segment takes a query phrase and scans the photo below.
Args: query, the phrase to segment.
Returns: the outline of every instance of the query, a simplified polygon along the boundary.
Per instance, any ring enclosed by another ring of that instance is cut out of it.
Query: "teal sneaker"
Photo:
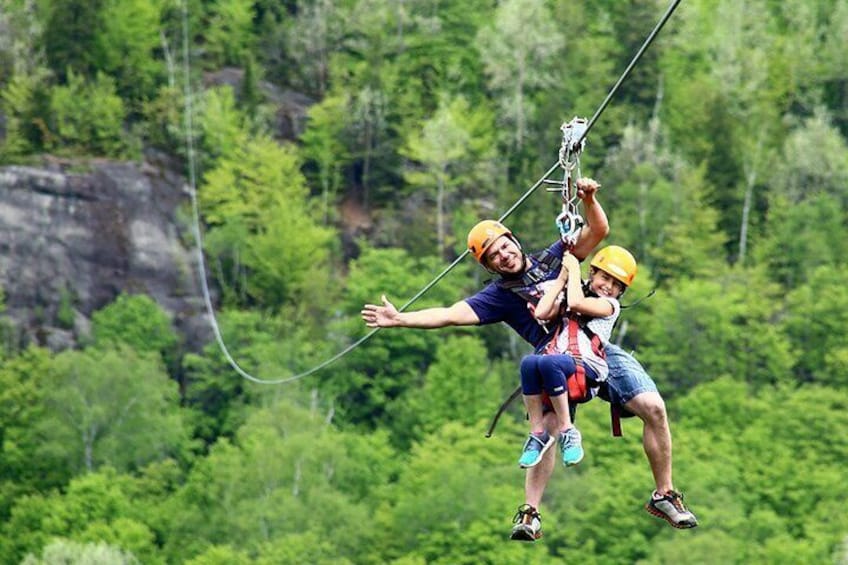
[[[520,468],[528,468],[536,466],[541,460],[546,451],[554,444],[555,438],[545,431],[542,435],[537,435],[530,433],[524,445],[523,451],[519,461]]]
[[[576,427],[572,427],[559,435],[559,443],[563,464],[566,466],[572,466],[578,464],[584,458],[584,452],[582,446],[582,435]]]

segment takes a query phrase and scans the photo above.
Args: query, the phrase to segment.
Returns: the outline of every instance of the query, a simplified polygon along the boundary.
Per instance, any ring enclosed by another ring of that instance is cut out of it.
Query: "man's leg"
[[[616,346],[609,345],[605,348],[610,372],[608,385],[611,402],[619,403],[643,421],[643,446],[655,481],[656,489],[645,507],[648,512],[667,521],[671,525],[677,528],[689,528],[697,526],[697,519],[683,504],[682,495],[674,490],[672,474],[672,441],[665,404],[657,389],[655,384],[636,360]]]
[[[642,392],[623,405],[631,412],[641,419],[643,423],[643,445],[655,482],[657,491],[663,493],[673,490],[672,471],[672,440],[664,402],[658,392]]]
[[[514,540],[532,542],[542,537],[541,524],[541,517],[538,511],[544,491],[556,465],[556,460],[552,449],[544,453],[540,462],[536,465],[527,469],[525,479],[525,504],[519,507],[513,521],[513,526],[510,538]],[[544,423],[549,434],[553,437],[557,429],[557,422],[554,412],[547,412],[544,417]]]
[[[556,466],[556,458],[554,450],[548,450],[544,455],[540,463],[534,467],[527,469],[525,480],[525,502],[534,508],[538,509],[547,484]],[[547,412],[544,417],[544,422],[548,433],[555,437],[558,432],[558,427],[556,415],[552,412]]]

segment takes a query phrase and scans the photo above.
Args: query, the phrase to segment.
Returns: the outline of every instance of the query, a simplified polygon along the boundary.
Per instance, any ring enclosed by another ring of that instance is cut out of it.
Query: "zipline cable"
[[[182,15],[184,84],[186,144],[188,162],[189,190],[193,216],[192,229],[195,241],[197,264],[205,306],[216,341],[223,355],[234,370],[246,380],[259,384],[273,385],[289,383],[310,375],[329,365],[364,343],[382,328],[375,328],[356,341],[328,359],[312,368],[289,377],[274,379],[260,379],[250,374],[239,365],[229,352],[217,321],[206,276],[206,263],[203,254],[203,243],[200,225],[200,217],[196,184],[196,158],[193,140],[192,97],[190,67],[187,0],[181,0]],[[630,62],[575,142],[577,146],[584,140],[619,88],[646,51],[672,14],[681,0],[673,0],[666,11]],[[464,259],[470,252],[466,249],[455,260],[397,310],[403,312],[434,286]],[[506,219],[536,191],[561,164],[558,160],[552,167],[500,216],[499,221]]]

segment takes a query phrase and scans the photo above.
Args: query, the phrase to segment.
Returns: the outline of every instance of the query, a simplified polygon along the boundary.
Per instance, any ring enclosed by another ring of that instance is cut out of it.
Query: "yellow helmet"
[[[602,270],[626,286],[630,286],[636,276],[637,270],[637,264],[632,254],[624,248],[619,246],[612,245],[604,248],[596,253],[591,262],[591,266]]]
[[[484,255],[486,251],[496,239],[503,235],[507,235],[512,236],[511,231],[498,221],[492,220],[483,220],[477,224],[470,230],[467,240],[468,249],[475,258],[479,262],[485,266],[484,259]]]

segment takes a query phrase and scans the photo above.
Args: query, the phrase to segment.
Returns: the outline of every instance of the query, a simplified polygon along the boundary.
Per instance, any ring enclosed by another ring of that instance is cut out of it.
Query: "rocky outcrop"
[[[146,293],[173,316],[174,324],[192,349],[209,339],[196,264],[196,253],[190,227],[178,223],[178,209],[189,202],[184,180],[166,168],[136,163],[103,161],[67,162],[52,160],[39,167],[23,166],[0,167],[0,284],[5,294],[6,311],[25,341],[32,341],[56,350],[72,346],[88,331],[90,314],[110,303],[120,293]]]

